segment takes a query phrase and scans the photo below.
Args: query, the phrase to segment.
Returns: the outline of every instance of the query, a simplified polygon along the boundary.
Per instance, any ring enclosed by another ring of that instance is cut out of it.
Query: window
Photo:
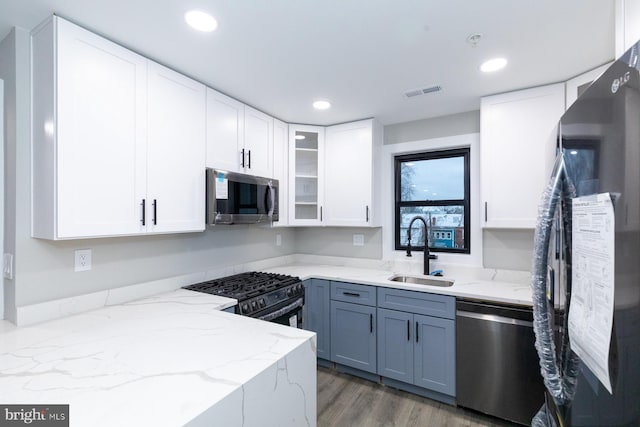
[[[470,200],[469,169],[469,148],[395,156],[395,250],[407,249],[407,230],[412,219],[417,216],[422,217],[428,225],[429,249],[436,252],[470,253]],[[411,231],[411,239],[412,247],[422,247],[424,242],[422,221],[415,221]]]

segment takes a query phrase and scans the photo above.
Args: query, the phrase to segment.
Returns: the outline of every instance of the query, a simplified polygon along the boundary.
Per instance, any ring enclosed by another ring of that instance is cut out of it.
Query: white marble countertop
[[[184,425],[209,410],[231,393],[245,392],[245,384],[265,370],[286,371],[286,363],[279,362],[289,353],[307,346],[315,366],[315,334],[310,332],[219,311],[235,304],[235,300],[180,289],[152,297],[100,309],[28,327],[17,327],[3,321],[0,327],[0,401],[4,404],[70,404],[71,426],[143,426],[175,426]],[[315,409],[315,382],[312,405]],[[242,397],[241,409],[247,404]]]
[[[303,280],[314,278],[341,281],[393,288],[470,298],[503,303],[531,306],[533,302],[530,285],[519,282],[514,282],[461,278],[457,279],[455,275],[440,278],[431,276],[428,277],[437,280],[454,280],[454,284],[449,287],[444,287],[395,282],[388,279],[395,274],[402,274],[393,271],[330,265],[312,264],[291,264],[267,269],[266,271],[297,276]],[[420,276],[414,274],[407,275]]]

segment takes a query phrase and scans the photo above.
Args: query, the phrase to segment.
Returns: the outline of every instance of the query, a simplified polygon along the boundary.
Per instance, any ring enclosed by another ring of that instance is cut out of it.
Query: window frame
[[[465,248],[455,248],[429,247],[430,252],[434,252],[467,254],[471,254],[471,222],[470,165],[470,147],[463,148],[448,149],[399,155],[394,156],[394,230],[395,250],[406,250],[408,246],[400,244],[400,210],[404,207],[454,206],[463,206],[464,210],[464,236]],[[412,201],[401,201],[401,171],[400,164],[406,162],[412,161],[433,160],[453,157],[463,157],[464,167],[464,199],[438,200]],[[412,245],[412,250],[419,251],[423,251],[423,248],[414,248]]]

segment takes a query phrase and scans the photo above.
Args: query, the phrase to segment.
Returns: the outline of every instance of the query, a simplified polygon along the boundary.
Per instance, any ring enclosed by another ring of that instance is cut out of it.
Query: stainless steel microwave
[[[278,180],[231,172],[216,169],[206,168],[207,225],[220,224],[248,224],[278,221]]]

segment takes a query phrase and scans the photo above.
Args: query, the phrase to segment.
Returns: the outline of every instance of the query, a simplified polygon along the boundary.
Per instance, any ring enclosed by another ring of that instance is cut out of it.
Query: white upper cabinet
[[[244,143],[244,104],[236,100],[207,87],[206,92],[207,105],[206,112],[207,127],[206,132],[207,145],[206,150],[206,166],[236,172],[243,172],[243,164],[242,151]]]
[[[289,132],[289,225],[322,225],[323,217],[324,149],[324,142],[325,128],[317,126],[289,125]]]
[[[378,213],[374,206],[374,144],[374,134],[378,139],[382,134],[373,119],[326,127],[324,157],[324,225],[333,226],[369,226],[374,225],[374,215]]]
[[[266,177],[273,177],[273,118],[236,100],[211,89],[207,89],[207,145],[206,166],[214,168]]]
[[[288,164],[289,166],[288,158],[289,154],[288,143],[288,125],[278,120],[274,120],[273,131],[273,178],[278,179],[279,189],[278,197],[279,203],[279,213],[278,211],[279,220],[272,223],[274,227],[288,226]]]
[[[520,91],[485,97],[481,99],[481,145],[480,149],[481,193],[484,211],[483,226],[489,228],[535,228],[538,206],[550,174],[555,155],[557,132],[556,126],[564,110],[564,84],[555,84]]]
[[[33,90],[33,225],[32,230],[34,237],[57,239],[133,234],[145,232],[141,220],[141,203],[146,193],[146,156],[145,114],[147,79],[146,70],[147,62],[144,58],[55,16],[35,33],[32,38]]]
[[[272,177],[273,173],[273,118],[257,110],[245,105],[244,110],[244,136],[245,172],[253,175],[267,177]]]
[[[32,165],[32,233],[34,237],[50,239],[68,239],[140,234],[156,231],[148,226],[152,209],[148,193],[153,187],[155,197],[162,206],[184,201],[172,196],[165,202],[162,198],[171,193],[189,194],[192,199],[204,200],[204,176],[197,184],[192,178],[184,179],[181,175],[190,167],[204,168],[204,97],[201,103],[199,152],[195,152],[194,131],[186,134],[182,121],[185,115],[194,113],[191,105],[182,105],[184,97],[162,98],[173,91],[158,82],[157,68],[143,57],[57,17],[53,17],[32,34]],[[199,226],[192,223],[185,228],[180,219],[180,227],[164,227],[161,232],[204,230],[204,206],[195,206],[192,200],[185,218],[200,217]],[[184,109],[190,112],[177,116],[173,114]],[[155,126],[161,122],[164,127],[161,133]],[[189,157],[189,167],[182,160]]]
[[[616,0],[615,7],[615,57],[617,58],[621,56],[634,44],[640,40],[640,1],[636,0]]]
[[[205,201],[205,117],[206,105],[205,86],[200,83],[155,63],[149,62],[149,81],[147,170],[148,194],[147,222],[152,232],[200,231],[204,229]]]

